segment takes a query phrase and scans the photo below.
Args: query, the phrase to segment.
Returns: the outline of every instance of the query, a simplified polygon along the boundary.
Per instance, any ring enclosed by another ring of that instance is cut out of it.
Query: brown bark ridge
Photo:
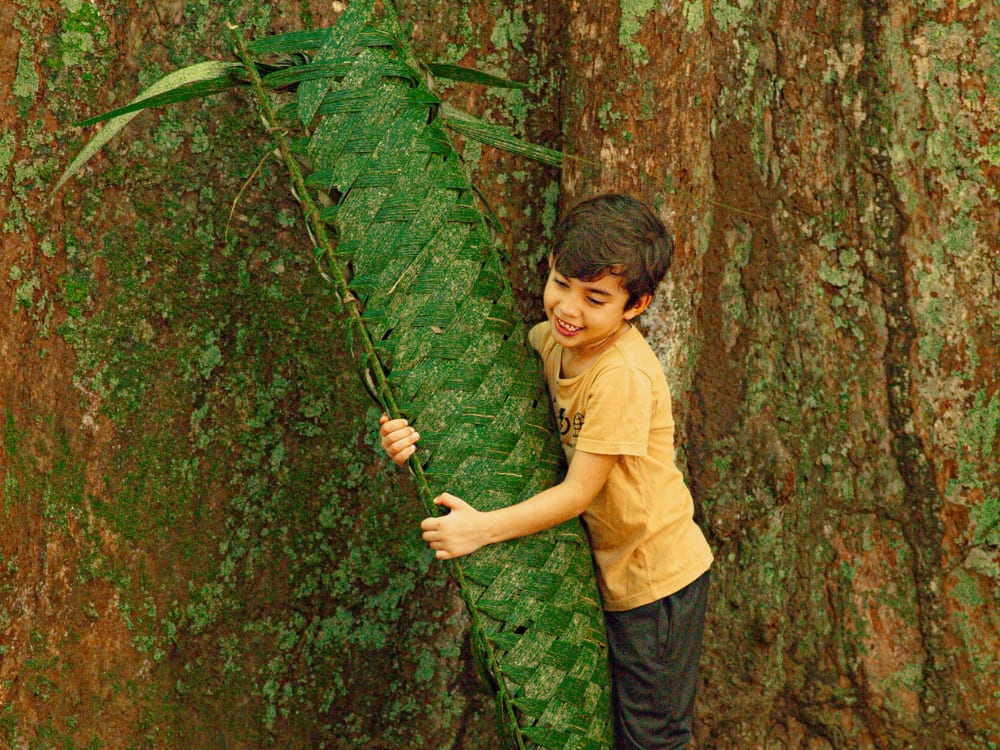
[[[989,645],[998,639],[997,470],[996,282],[998,265],[997,182],[997,8],[990,4],[680,2],[666,3],[572,3],[563,98],[565,147],[588,160],[563,170],[564,201],[606,189],[638,193],[657,206],[677,234],[679,253],[661,305],[644,323],[672,377],[688,474],[717,555],[700,709],[699,747],[988,747],[997,734],[998,667]]]
[[[526,318],[532,319],[555,217],[568,203],[603,190],[627,191],[650,202],[676,235],[676,263],[642,325],[669,373],[678,421],[679,453],[716,555],[695,742],[701,748],[989,748],[1000,734],[1000,668],[997,661],[1000,522],[998,288],[1000,249],[1000,8],[990,0],[838,2],[712,0],[528,3],[398,3],[418,52],[529,82],[524,92],[439,83],[452,102],[574,156],[559,173],[467,142],[462,153],[507,232],[501,239]],[[335,306],[302,247],[284,177],[240,98],[147,114],[50,204],[45,192],[86,135],[66,123],[130,99],[153,73],[228,54],[223,18],[231,10],[250,36],[332,22],[345,2],[13,2],[0,6],[0,280],[0,745],[129,747],[493,747],[496,737],[465,643],[465,624],[452,589],[411,532],[420,516],[404,482],[372,460],[371,414],[330,310]]]

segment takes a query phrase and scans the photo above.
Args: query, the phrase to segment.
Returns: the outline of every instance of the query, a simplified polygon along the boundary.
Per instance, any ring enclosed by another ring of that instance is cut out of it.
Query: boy
[[[685,748],[690,736],[712,553],[694,520],[691,496],[673,459],[673,422],[669,389],[655,354],[632,323],[647,307],[671,260],[673,244],[663,225],[644,204],[621,195],[602,195],[577,205],[559,223],[543,299],[546,320],[530,329],[529,340],[543,360],[546,379],[569,465],[564,481],[513,506],[483,513],[446,492],[434,500],[450,512],[422,521],[423,538],[442,560],[466,555],[484,545],[531,534],[581,514],[591,543],[604,611],[609,650],[616,749]],[[381,445],[395,463],[402,465],[415,450],[419,435],[404,421],[381,417]]]

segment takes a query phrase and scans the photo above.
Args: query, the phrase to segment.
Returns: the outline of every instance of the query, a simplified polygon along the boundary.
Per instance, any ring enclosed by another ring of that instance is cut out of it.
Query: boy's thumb
[[[450,510],[456,508],[462,501],[458,498],[448,493],[443,493],[434,498],[434,503],[445,507]]]

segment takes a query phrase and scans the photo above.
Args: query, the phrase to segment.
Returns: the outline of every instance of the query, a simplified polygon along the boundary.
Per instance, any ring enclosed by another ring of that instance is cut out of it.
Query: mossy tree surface
[[[251,34],[332,21],[291,6],[188,4],[164,18],[155,9],[68,3],[57,9],[17,6],[10,20],[24,50],[11,76],[21,119],[5,142],[7,187],[4,317],[4,567],[3,744],[125,747],[222,746],[494,746],[493,719],[465,648],[465,616],[453,589],[416,534],[420,507],[397,472],[385,472],[373,448],[376,411],[357,377],[332,291],[316,271],[283,168],[273,159],[249,100],[146,113],[56,205],[45,205],[45,189],[84,135],[62,124],[126,100],[155,76],[195,59],[229,56],[225,18],[233,11]],[[150,18],[142,30],[122,23],[131,15]],[[68,44],[77,44],[79,58],[65,58]],[[93,68],[83,87],[78,70]]]
[[[465,150],[502,221],[514,279],[529,312],[556,207],[601,189],[627,190],[648,199],[672,225],[679,244],[675,266],[645,324],[674,385],[681,453],[717,556],[699,710],[699,747],[989,747],[997,735],[1000,487],[997,316],[1000,21],[994,2],[785,3],[720,0],[661,4],[623,1],[583,4],[399,3],[417,49],[535,81],[525,100],[458,87],[473,110],[507,120],[534,139],[580,154],[559,174],[482,149]],[[415,500],[372,457],[370,418],[323,286],[303,252],[280,165],[265,158],[266,140],[238,103],[149,113],[52,207],[43,196],[84,135],[62,124],[124,102],[158,72],[228,52],[221,16],[231,5],[250,34],[331,23],[338,3],[15,2],[2,7],[0,161],[0,388],[4,437],[0,445],[0,743],[37,747],[181,747],[197,739],[219,746],[370,746],[492,747],[491,722],[463,651],[464,622],[450,586],[407,529],[420,517]]]
[[[625,2],[582,5],[570,25],[565,149],[601,156],[600,163],[564,170],[564,201],[600,188],[626,188],[648,196],[671,220],[681,242],[666,301],[644,321],[673,375],[687,468],[718,558],[704,672],[699,740],[709,747],[993,747],[996,740],[1000,668],[993,652],[1000,626],[997,543],[998,413],[996,278],[1000,265],[997,211],[998,11],[995,3],[780,3],[726,0],[650,6]]]

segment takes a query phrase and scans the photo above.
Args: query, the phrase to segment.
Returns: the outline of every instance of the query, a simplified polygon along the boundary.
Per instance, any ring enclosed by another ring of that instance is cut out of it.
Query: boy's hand
[[[381,446],[392,461],[401,467],[416,450],[416,444],[420,436],[408,423],[405,419],[390,420],[388,416],[383,413],[379,421],[381,426],[380,430]]]
[[[490,541],[486,524],[486,514],[476,510],[459,498],[444,492],[434,499],[434,503],[449,508],[449,514],[424,519],[421,524],[423,540],[435,551],[437,559],[450,559],[472,553]]]

